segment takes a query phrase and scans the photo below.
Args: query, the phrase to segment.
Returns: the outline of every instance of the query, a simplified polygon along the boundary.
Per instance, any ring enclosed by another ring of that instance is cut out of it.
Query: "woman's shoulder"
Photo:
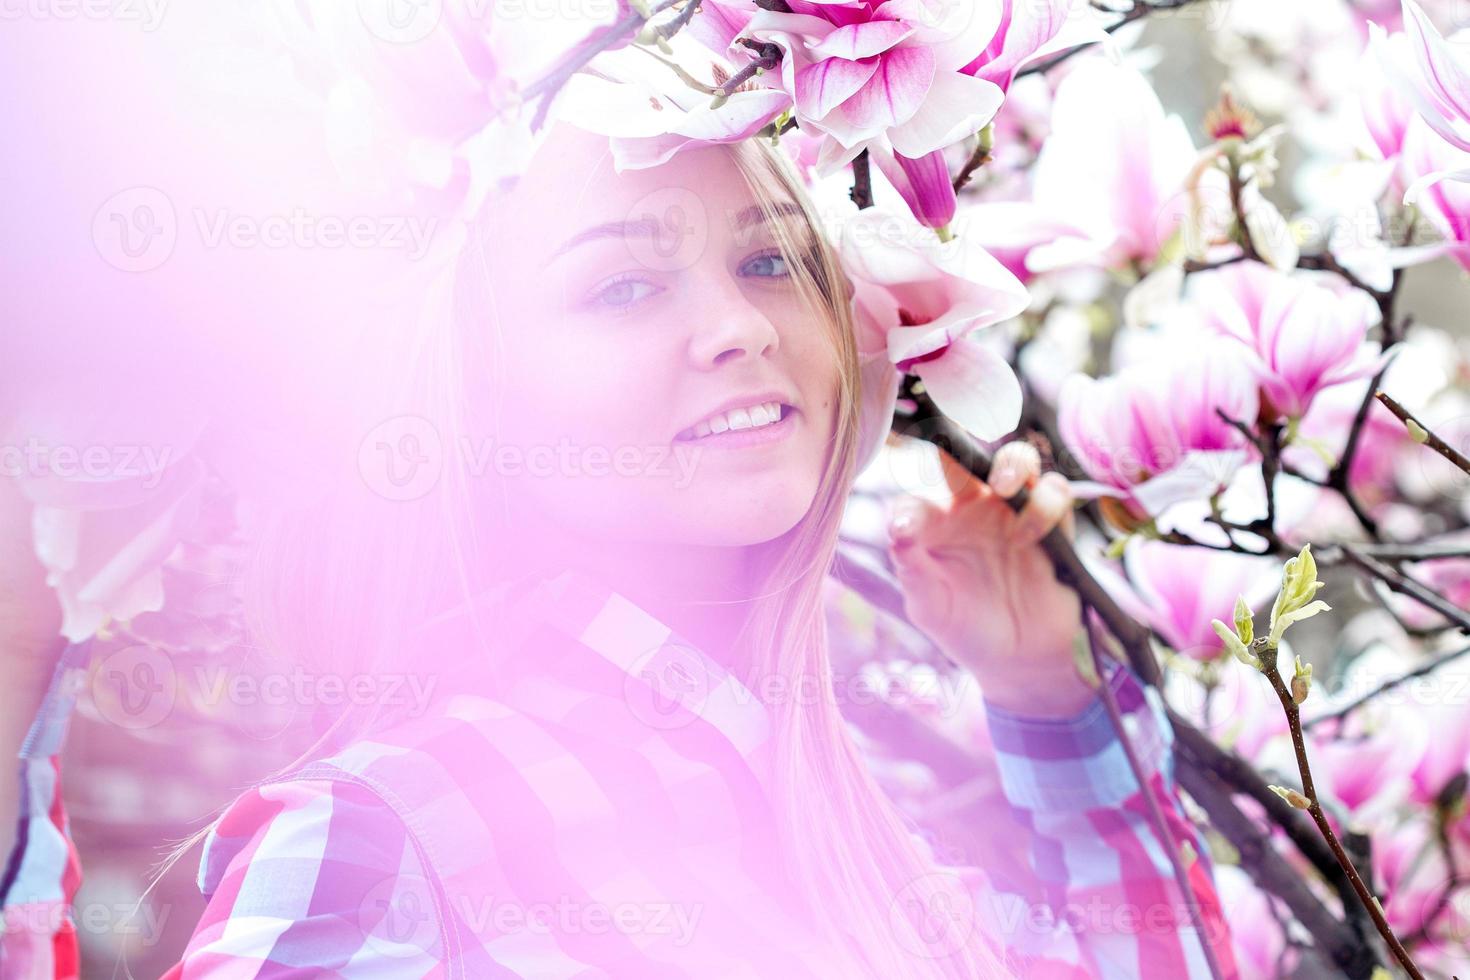
[[[185,967],[215,967],[242,962],[339,971],[350,962],[392,956],[410,967],[415,959],[431,965],[438,958],[439,930],[422,864],[407,827],[381,798],[365,785],[345,780],[298,778],[258,785],[236,798],[207,837],[200,865],[199,886],[208,901],[184,960]]]

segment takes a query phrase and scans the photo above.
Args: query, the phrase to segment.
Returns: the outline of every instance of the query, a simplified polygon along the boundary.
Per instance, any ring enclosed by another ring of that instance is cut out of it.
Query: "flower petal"
[[[921,46],[907,46],[892,50],[881,56],[879,68],[863,87],[844,104],[843,110],[849,122],[861,131],[874,136],[889,128],[910,120],[926,100],[935,78],[935,65],[933,53]],[[910,153],[912,157],[923,153]]]
[[[1018,379],[1008,363],[996,351],[971,338],[961,338],[953,343],[941,356],[914,366],[914,372],[922,381],[935,404],[949,417],[979,439],[990,441],[998,439],[1014,430],[1019,423],[1022,405],[1022,390]]]
[[[888,20],[877,20],[850,24],[833,31],[809,49],[812,55],[819,58],[834,58],[852,61],[869,58],[887,51],[914,33],[914,28],[899,22]]]
[[[879,62],[876,58],[854,61],[838,58],[828,58],[798,71],[796,75],[796,102],[802,114],[815,120],[821,119],[863,87],[878,70]]]
[[[905,156],[916,158],[949,145],[981,129],[994,118],[1004,100],[1004,96],[999,87],[990,82],[953,72],[943,72],[935,76],[922,103],[909,119],[889,130],[889,136],[896,150]]]

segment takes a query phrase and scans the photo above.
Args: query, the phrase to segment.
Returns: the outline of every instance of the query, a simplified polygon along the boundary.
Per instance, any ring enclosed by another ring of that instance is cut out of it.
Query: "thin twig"
[[[1346,874],[1363,906],[1368,912],[1379,932],[1400,964],[1413,980],[1424,980],[1423,975],[1388,923],[1378,900],[1368,889],[1357,869],[1344,850],[1318,799],[1307,754],[1299,707],[1282,678],[1276,662],[1276,650],[1268,646],[1261,657],[1261,671],[1270,683],[1287,717],[1304,796],[1308,804],[1306,808]]]
[[[1385,392],[1378,390],[1374,395],[1391,412],[1403,422],[1410,431],[1411,437],[1432,449],[1466,473],[1470,475],[1470,460],[1421,423],[1410,411]]]
[[[1380,580],[1392,590],[1412,598],[1443,616],[1465,632],[1470,632],[1470,614],[1455,605],[1423,584],[1377,559],[1361,552],[1346,543],[1338,546],[1347,559]]]
[[[1369,980],[1379,962],[1371,948],[1354,936],[1349,924],[1339,921],[1323,905],[1304,880],[1275,848],[1270,835],[1244,814],[1231,797],[1231,787],[1214,779],[1208,770],[1180,766],[1178,776],[1181,786],[1209,814],[1211,826],[1224,836],[1239,853],[1241,864],[1260,888],[1280,899],[1293,916],[1312,937],[1318,948],[1349,980]]]

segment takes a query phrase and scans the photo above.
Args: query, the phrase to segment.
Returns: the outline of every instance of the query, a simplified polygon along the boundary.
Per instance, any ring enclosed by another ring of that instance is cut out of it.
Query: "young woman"
[[[1139,787],[1096,693],[1073,668],[1079,609],[1036,543],[1071,514],[1067,484],[1020,444],[1003,449],[988,486],[951,471],[956,500],[948,510],[911,500],[893,519],[893,553],[912,619],[980,683],[1007,796],[1036,838],[1034,871],[1044,902],[1028,905],[971,870],[942,867],[866,771],[842,721],[823,629],[821,593],[857,460],[861,409],[849,287],[800,183],[763,142],[686,149],[661,167],[616,175],[603,139],[561,125],[514,190],[489,201],[456,269],[454,313],[382,342],[383,376],[354,361],[393,419],[365,441],[356,482],[266,528],[248,585],[259,637],[321,677],[416,676],[431,682],[431,703],[382,702],[341,711],[305,761],[242,795],[208,831],[199,878],[209,902],[176,977],[1203,977],[1202,940],[1230,963],[1207,861],[1172,789],[1167,721],[1126,670],[1110,676],[1152,778]],[[67,861],[53,779],[56,711],[44,707],[32,739],[19,842],[3,900],[14,908],[60,896]],[[1189,852],[1207,934],[1198,935],[1147,820],[1143,792],[1154,793]],[[48,631],[31,581],[17,571],[7,589],[30,618],[5,621],[17,633],[6,675],[34,677]],[[9,934],[5,976],[66,974],[65,937]],[[1031,501],[1019,516],[1003,500],[1025,485]],[[6,693],[29,713],[39,694]]]

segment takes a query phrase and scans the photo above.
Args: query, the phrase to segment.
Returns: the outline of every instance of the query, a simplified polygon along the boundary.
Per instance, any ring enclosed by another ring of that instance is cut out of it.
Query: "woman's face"
[[[800,522],[815,496],[834,431],[839,364],[828,326],[802,302],[769,222],[784,221],[806,242],[811,234],[798,215],[763,215],[726,150],[713,146],[680,153],[662,167],[616,175],[605,140],[565,126],[554,131],[489,231],[489,261],[501,336],[487,341],[503,368],[496,424],[500,439],[485,456],[514,494],[560,525],[601,539],[720,546],[752,545],[778,537]]]

